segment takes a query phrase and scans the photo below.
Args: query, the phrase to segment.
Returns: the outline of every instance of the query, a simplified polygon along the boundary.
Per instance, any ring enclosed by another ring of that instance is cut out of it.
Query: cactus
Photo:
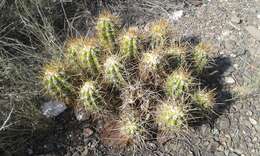
[[[192,55],[194,63],[195,69],[195,71],[199,74],[201,74],[204,70],[206,66],[207,66],[209,62],[209,58],[208,54],[209,50],[210,50],[208,45],[204,43],[201,43],[197,45],[194,50]]]
[[[208,91],[206,90],[208,89],[205,89],[201,90],[197,90],[192,96],[192,98],[197,105],[204,110],[208,110],[212,109],[215,103],[215,95],[214,90]]]
[[[134,113],[130,111],[126,114],[124,114],[121,116],[121,120],[119,121],[120,129],[120,133],[127,138],[128,142],[130,142],[134,141],[135,137],[138,137],[140,134],[142,130],[141,125],[137,119],[135,118]]]
[[[152,77],[156,76],[158,73],[162,68],[162,55],[154,51],[150,52],[148,52],[144,53],[139,65],[139,71],[141,79],[146,80],[150,79]]]
[[[86,81],[82,87],[81,86],[80,93],[80,102],[84,105],[86,110],[92,112],[92,113],[94,112],[96,113],[101,111],[102,109],[102,105],[103,101],[101,95],[99,93],[98,89],[96,87],[95,82],[91,81]]]
[[[162,102],[162,104],[158,106],[157,110],[156,111],[156,122],[161,130],[176,130],[181,128],[185,123],[185,118],[186,114],[182,107],[177,105],[175,101],[171,100],[170,101]]]
[[[189,49],[178,42],[172,42],[171,37],[172,30],[168,21],[162,19],[151,23],[147,33],[141,34],[137,27],[131,27],[117,37],[118,28],[117,30],[118,19],[109,12],[102,12],[97,20],[96,27],[96,34],[90,38],[77,37],[68,41],[65,48],[65,63],[70,64],[68,66],[58,62],[54,62],[44,67],[43,84],[45,88],[53,97],[58,98],[68,97],[78,102],[78,106],[85,107],[87,112],[94,115],[94,120],[97,113],[105,112],[102,116],[110,117],[105,122],[102,138],[107,142],[119,147],[136,143],[136,139],[147,137],[146,132],[151,132],[164,135],[164,130],[170,131],[183,129],[187,124],[192,118],[196,122],[198,118],[193,118],[198,114],[205,113],[209,115],[209,110],[212,110],[215,103],[215,93],[206,89],[200,90],[195,89],[203,86],[207,89],[208,82],[204,81],[200,83],[202,78],[208,78],[201,73],[208,74],[203,70],[210,64],[209,51],[209,46],[203,43],[198,44],[190,55],[188,55]],[[158,133],[149,128],[159,125],[159,129]],[[191,112],[190,105],[195,112]],[[184,67],[191,67],[189,70]],[[150,113],[155,110],[155,114]],[[137,114],[131,110],[135,110]]]
[[[66,58],[71,61],[76,61],[77,58],[77,54],[79,50],[83,49],[85,44],[84,39],[83,37],[79,37],[77,38],[73,38],[67,41],[66,45],[65,46],[65,53],[66,51],[65,56]]]
[[[123,66],[120,62],[118,57],[115,55],[111,55],[113,56],[108,57],[105,62],[104,65],[104,75],[106,80],[111,83],[117,86],[123,85],[126,84],[125,78],[124,80],[122,73],[123,71]]]
[[[126,33],[122,35],[122,37],[120,39],[120,48],[121,54],[122,54],[124,58],[132,58],[137,56],[138,50],[138,28],[136,27],[130,27]]]
[[[167,20],[161,19],[160,20],[153,22],[150,27],[149,32],[148,31],[151,41],[151,46],[153,49],[156,48],[161,47],[165,45],[168,38],[168,36],[170,32],[169,26],[170,26],[169,22]]]
[[[85,42],[85,43],[84,47],[78,50],[77,56],[80,63],[81,67],[86,68],[92,75],[96,75],[98,74],[100,70],[100,66],[97,55],[98,51],[99,51],[95,40],[93,39],[87,39]]]
[[[54,97],[58,98],[64,98],[71,95],[71,94],[73,90],[73,86],[68,82],[67,81],[68,77],[66,77],[64,66],[65,65],[58,61],[54,61],[49,64],[47,64],[44,68],[42,80],[45,90],[46,88],[47,93]]]
[[[166,90],[169,96],[172,96],[177,97],[181,96],[185,93],[189,91],[189,89],[191,86],[193,81],[189,72],[187,72],[184,68],[183,70],[182,68],[175,71],[167,78],[166,83]]]
[[[186,63],[186,56],[187,52],[186,47],[178,45],[175,45],[170,47],[165,50],[165,55],[168,59],[169,60],[168,63],[174,63],[175,68],[176,67],[180,67],[185,65]]]
[[[97,21],[96,27],[97,33],[97,35],[102,47],[111,52],[112,52],[115,50],[116,46],[117,28],[117,17],[112,15],[110,12],[106,11],[105,11],[101,13]]]

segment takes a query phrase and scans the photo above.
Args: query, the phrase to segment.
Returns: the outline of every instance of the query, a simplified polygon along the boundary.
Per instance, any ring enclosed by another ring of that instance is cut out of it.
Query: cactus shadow
[[[219,56],[214,58],[213,57],[212,65],[204,71],[204,73],[197,77],[201,82],[200,88],[207,88],[210,90],[215,90],[216,94],[215,98],[215,102],[216,102],[211,110],[207,111],[196,111],[191,113],[192,117],[196,118],[190,123],[190,126],[195,127],[201,126],[203,124],[208,124],[212,127],[214,127],[216,120],[225,112],[230,109],[230,107],[234,101],[233,101],[232,97],[232,93],[230,91],[228,87],[223,80],[223,76],[226,71],[231,67],[232,63],[230,58],[228,57]]]

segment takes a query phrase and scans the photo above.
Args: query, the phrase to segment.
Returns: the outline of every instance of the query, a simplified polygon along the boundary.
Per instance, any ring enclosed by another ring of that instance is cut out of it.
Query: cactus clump
[[[206,90],[208,89],[205,89],[201,90],[197,90],[192,96],[192,97],[194,101],[198,106],[204,110],[209,110],[213,109],[213,107],[215,103],[215,95],[214,90],[208,91]]]
[[[195,68],[195,71],[199,74],[201,74],[204,70],[207,65],[208,65],[209,61],[209,56],[208,54],[210,49],[208,45],[204,43],[199,43],[201,44],[198,44],[195,48],[193,53],[192,54],[193,59]]]
[[[168,95],[175,97],[178,97],[183,95],[188,92],[190,87],[192,86],[193,80],[190,73],[188,72],[184,69],[179,69],[176,71],[172,72],[171,76],[170,74],[166,81],[166,88]]]
[[[150,37],[151,41],[151,47],[154,48],[163,47],[166,43],[169,36],[170,30],[170,24],[167,20],[163,19],[160,19],[160,20],[153,22],[150,27],[149,32]]]
[[[120,62],[119,57],[115,56],[117,55],[113,55],[109,57],[108,57],[105,62],[104,65],[104,74],[105,78],[108,82],[113,84],[117,86],[119,86],[125,84],[126,84],[126,82],[123,76],[123,66]]]
[[[84,47],[78,50],[77,55],[80,65],[83,69],[87,69],[92,75],[97,75],[100,71],[100,64],[98,58],[98,54],[99,50],[95,39],[87,39],[85,42]]]
[[[95,34],[91,37],[79,37],[68,41],[65,47],[64,59],[64,63],[54,62],[44,67],[43,84],[46,90],[53,96],[63,100],[61,97],[71,97],[77,102],[78,106],[85,107],[86,111],[94,116],[93,119],[102,112],[102,117],[108,118],[104,120],[104,127],[101,131],[101,140],[111,145],[120,147],[137,143],[136,140],[142,138],[142,142],[147,139],[155,139],[151,136],[160,136],[160,132],[169,131],[181,130],[189,126],[192,118],[198,113],[192,110],[199,110],[199,115],[203,112],[211,112],[215,102],[215,92],[209,91],[211,86],[201,79],[206,77],[207,72],[203,72],[209,63],[209,49],[207,45],[203,43],[198,44],[192,51],[181,42],[176,42],[176,39],[172,39],[172,30],[168,21],[164,20],[158,20],[150,24],[149,31],[143,31],[136,27],[131,27],[120,32],[121,35],[117,36],[119,29],[117,17],[108,12],[102,12],[97,21]],[[80,70],[69,69],[76,65]],[[158,131],[150,127],[158,127]],[[73,65],[67,67],[63,64]],[[206,89],[200,90],[201,86]]]
[[[138,28],[136,27],[130,27],[127,32],[123,34],[120,40],[120,49],[121,53],[124,58],[132,58],[137,56],[138,52]]]
[[[102,47],[107,50],[111,52],[112,52],[115,50],[116,46],[117,29],[117,25],[118,21],[117,17],[112,15],[111,13],[107,11],[103,11],[100,15],[97,21],[96,27],[97,33],[97,35]]]
[[[161,105],[159,105],[156,111],[156,121],[159,126],[161,130],[176,130],[182,127],[185,123],[185,113],[182,107],[178,105],[176,105],[176,102],[172,100],[172,101],[163,102]]]
[[[86,81],[82,87],[81,86],[80,93],[80,102],[84,105],[86,110],[93,113],[93,112],[96,113],[101,111],[102,109],[102,105],[104,101],[103,102],[102,97],[99,92],[99,91],[96,87],[96,86],[95,82],[91,81]]]
[[[65,73],[64,64],[58,61],[57,62],[53,61],[45,66],[44,68],[42,80],[44,87],[47,92],[47,93],[56,98],[64,98],[68,96],[72,93],[73,89],[72,85],[67,81],[68,79],[67,75]]]

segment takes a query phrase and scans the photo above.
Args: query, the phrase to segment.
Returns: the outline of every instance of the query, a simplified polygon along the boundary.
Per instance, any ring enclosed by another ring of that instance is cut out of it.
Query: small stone
[[[170,19],[174,21],[178,21],[183,15],[184,11],[183,10],[180,10],[173,12],[171,16],[170,15]]]
[[[235,23],[236,24],[240,24],[241,23],[241,19],[239,17],[235,16],[231,17],[231,22]]]
[[[245,28],[248,32],[248,33],[252,35],[255,39],[260,40],[260,30],[259,30],[253,26],[246,26]]]
[[[63,111],[67,109],[67,107],[63,102],[57,101],[51,101],[44,103],[41,108],[41,110],[44,116],[46,116],[48,118],[55,117],[62,113]]]
[[[83,131],[85,137],[89,137],[93,134],[93,130],[89,128],[85,128]]]
[[[83,153],[82,151],[81,156],[88,156],[89,155],[89,151],[87,147],[85,147]]]
[[[234,84],[235,82],[235,80],[231,77],[225,77],[224,80],[225,83],[230,84]]]
[[[85,109],[82,105],[77,105],[74,110],[74,112],[75,116],[78,121],[84,121],[89,119],[90,118],[90,114],[87,113]]]
[[[238,69],[238,64],[235,64],[233,65],[235,69]]]
[[[257,125],[257,121],[254,119],[250,117],[249,116],[249,121],[250,121],[252,125]]]

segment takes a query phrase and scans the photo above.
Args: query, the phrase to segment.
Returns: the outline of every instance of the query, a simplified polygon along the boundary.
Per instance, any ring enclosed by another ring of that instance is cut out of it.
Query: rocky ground
[[[192,128],[182,137],[160,146],[155,142],[148,142],[146,147],[139,152],[134,153],[137,155],[177,155],[184,156],[188,155],[199,156],[256,156],[260,155],[260,100],[259,93],[260,83],[255,83],[257,78],[257,69],[259,69],[260,61],[260,0],[191,0],[183,2],[178,2],[166,0],[162,1],[148,0],[144,3],[132,2],[128,2],[126,6],[113,6],[115,11],[120,13],[125,12],[130,13],[124,16],[130,21],[126,24],[133,24],[132,20],[137,24],[142,24],[155,18],[162,16],[171,20],[177,31],[176,39],[186,39],[192,41],[200,40],[210,42],[213,46],[215,55],[222,58],[218,63],[224,68],[220,69],[221,76],[217,80],[224,84],[224,88],[233,94],[232,98],[224,99],[227,101],[218,105],[228,105],[222,115],[214,123]],[[26,155],[56,156],[57,155],[76,156],[93,155],[130,155],[131,152],[127,150],[117,153],[109,152],[111,150],[104,147],[100,144],[98,136],[88,121],[80,122],[75,119],[71,119],[74,113],[68,110],[60,115],[57,119],[59,124],[52,134],[36,141],[38,144],[31,144],[28,148]],[[238,91],[238,95],[233,93]]]

